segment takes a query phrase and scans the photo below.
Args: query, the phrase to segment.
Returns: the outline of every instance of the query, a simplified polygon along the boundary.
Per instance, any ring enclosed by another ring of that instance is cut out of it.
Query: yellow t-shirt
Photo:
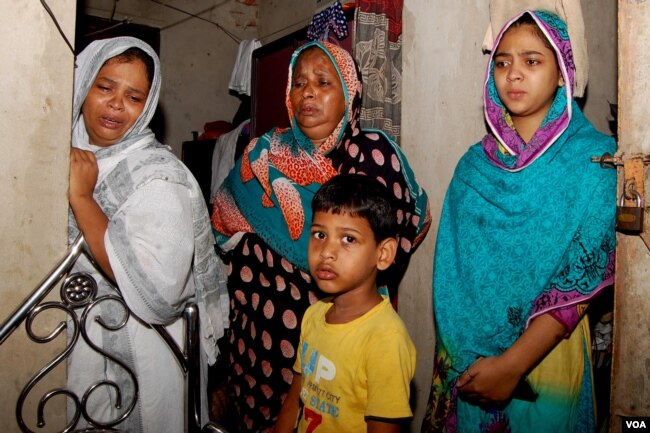
[[[394,310],[387,298],[363,316],[344,324],[327,324],[324,315],[332,305],[331,299],[324,299],[309,307],[303,318],[300,342],[294,370],[302,375],[301,406],[297,432],[356,433],[367,431],[366,418],[397,420],[411,417],[412,413],[409,405],[410,383],[415,371],[416,350],[401,319]]]

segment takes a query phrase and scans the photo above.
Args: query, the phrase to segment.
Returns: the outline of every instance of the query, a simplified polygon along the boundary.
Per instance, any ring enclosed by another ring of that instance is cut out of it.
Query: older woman
[[[398,206],[397,216],[400,226],[400,247],[392,273],[383,276],[380,282],[394,294],[412,253],[426,234],[430,223],[427,197],[416,181],[405,157],[394,142],[380,131],[362,131],[359,122],[362,85],[358,68],[349,53],[339,47],[323,42],[311,42],[297,49],[292,56],[286,98],[291,128],[274,129],[250,143],[215,197],[212,221],[224,260],[229,264],[228,289],[231,296],[230,364],[229,379],[240,430],[250,432],[269,431],[273,426],[293,377],[292,367],[299,338],[300,324],[304,310],[321,295],[308,272],[307,249],[311,219],[310,202],[320,185],[337,173],[359,173],[375,177],[392,191]]]
[[[222,335],[226,317],[221,307],[227,305],[225,289],[219,290],[220,273],[207,211],[200,189],[190,173],[167,148],[159,143],[148,126],[156,108],[161,84],[160,64],[157,56],[150,46],[135,38],[122,37],[93,42],[78,57],[75,79],[69,201],[72,212],[69,230],[70,242],[81,230],[95,260],[105,274],[116,282],[124,299],[132,312],[124,328],[117,332],[108,331],[87,319],[90,340],[101,349],[122,360],[138,376],[139,390],[138,403],[130,417],[117,427],[132,432],[184,431],[183,377],[176,361],[161,339],[147,324],[170,325],[169,330],[175,338],[182,335],[182,323],[177,320],[187,301],[198,303],[201,320],[201,344],[205,367],[217,358],[216,339]],[[114,394],[106,385],[93,392],[87,404],[88,413],[95,421],[110,422],[116,420],[131,403],[133,396],[133,381],[119,365],[100,356],[81,341],[68,366],[69,387],[81,396],[97,378],[116,381],[122,393],[122,408],[116,407]],[[102,302],[93,312],[105,322],[119,322],[124,315],[114,302]],[[92,273],[99,282],[99,296],[113,293],[107,280],[86,261],[80,261],[75,270]]]

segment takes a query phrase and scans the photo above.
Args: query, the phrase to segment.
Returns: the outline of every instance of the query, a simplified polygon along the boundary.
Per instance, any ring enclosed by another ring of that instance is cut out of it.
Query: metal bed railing
[[[51,360],[30,379],[19,394],[16,405],[16,421],[22,432],[33,433],[23,415],[26,400],[35,386],[57,366],[69,357],[80,338],[100,355],[117,364],[129,375],[133,384],[133,397],[125,407],[121,407],[121,391],[115,382],[104,380],[97,380],[80,396],[66,388],[56,388],[48,391],[39,398],[34,421],[39,429],[46,426],[45,407],[54,396],[64,395],[74,403],[74,412],[68,416],[67,424],[60,432],[65,433],[74,432],[82,417],[92,428],[85,428],[83,432],[120,432],[116,427],[132,413],[139,397],[137,375],[121,360],[103,351],[93,343],[86,330],[86,323],[95,307],[104,302],[114,302],[124,310],[124,317],[116,323],[107,323],[100,317],[94,319],[107,331],[116,331],[124,327],[131,313],[118,288],[113,286],[113,294],[97,296],[97,283],[88,273],[70,273],[77,260],[84,255],[101,274],[101,269],[93,259],[81,233],[69,248],[66,255],[38,285],[34,290],[0,327],[0,348],[10,335],[24,322],[28,336],[32,341],[45,344],[52,341],[63,332],[67,332],[66,348]],[[198,308],[194,303],[188,303],[181,314],[185,326],[183,350],[162,325],[150,325],[164,341],[176,359],[185,379],[186,433],[228,433],[215,422],[201,426],[200,420],[201,392],[201,376]],[[88,399],[95,389],[103,386],[112,388],[117,398],[120,415],[115,419],[107,421],[95,420],[87,407]],[[63,311],[66,316],[48,335],[38,335],[33,329],[33,324],[38,314],[51,309]],[[60,301],[44,301],[47,295],[60,283]]]

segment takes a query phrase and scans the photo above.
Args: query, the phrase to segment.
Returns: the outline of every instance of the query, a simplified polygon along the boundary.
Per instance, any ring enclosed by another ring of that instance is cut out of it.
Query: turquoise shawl
[[[572,99],[573,67],[570,45],[564,23],[552,14],[527,11],[539,23],[554,47],[566,85],[558,89],[556,100],[547,117],[529,144],[525,144],[508,124],[505,111],[493,87],[491,58],[486,78],[486,114],[490,131],[482,141],[472,146],[459,162],[445,198],[438,232],[433,279],[433,295],[438,342],[449,354],[453,376],[447,378],[450,382],[480,356],[491,356],[503,353],[523,332],[532,318],[545,313],[576,317],[567,321],[569,328],[577,324],[576,305],[587,302],[613,281],[615,195],[616,173],[591,162],[591,157],[616,152],[614,139],[595,130]]]

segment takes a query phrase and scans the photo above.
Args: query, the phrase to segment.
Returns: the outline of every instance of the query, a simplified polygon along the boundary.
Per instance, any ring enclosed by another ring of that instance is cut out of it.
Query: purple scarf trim
[[[506,110],[497,93],[493,77],[494,65],[494,56],[496,49],[491,53],[484,84],[484,113],[491,132],[484,137],[482,141],[484,149],[489,159],[496,165],[508,171],[520,171],[529,165],[542,155],[557,139],[567,128],[572,116],[572,109],[571,105],[575,68],[572,51],[565,24],[555,15],[543,12],[526,10],[509,21],[497,36],[494,46],[497,47],[507,29],[524,14],[530,14],[546,36],[556,53],[561,74],[563,79],[566,84],[559,88],[552,106],[542,124],[533,136],[529,143],[525,143],[518,133],[506,121]],[[503,154],[500,144],[507,154]]]

